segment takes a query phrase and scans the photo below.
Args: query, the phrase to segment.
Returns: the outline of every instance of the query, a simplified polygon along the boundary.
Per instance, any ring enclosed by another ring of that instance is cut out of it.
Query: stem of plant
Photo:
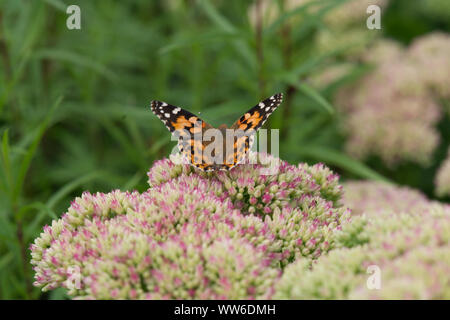
[[[291,38],[291,28],[289,24],[286,24],[282,29],[282,33],[281,38],[282,36],[283,50],[283,60],[285,70],[290,70],[291,66],[292,49]],[[292,104],[293,97],[296,91],[295,87],[289,85],[286,90],[283,109],[283,119],[290,119]],[[281,132],[281,139],[288,137],[288,126],[283,122],[283,129]]]
[[[23,234],[22,222],[18,222],[17,225],[17,231],[16,233],[20,248],[20,253],[21,255],[23,272],[25,280],[26,288],[26,298],[29,299],[31,298],[32,289],[29,275],[28,268],[29,262],[27,258],[26,248],[26,244],[24,243]]]
[[[257,10],[256,19],[256,46],[257,56],[259,68],[258,78],[260,98],[265,98],[266,91],[265,86],[266,86],[265,82],[264,73],[264,52],[263,45],[264,47],[263,40],[263,13],[262,2],[261,0],[257,0],[256,5],[256,12]]]

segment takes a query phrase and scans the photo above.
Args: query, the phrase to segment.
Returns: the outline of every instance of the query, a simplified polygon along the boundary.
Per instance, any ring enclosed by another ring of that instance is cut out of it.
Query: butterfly
[[[249,150],[251,149],[256,131],[261,127],[273,112],[282,102],[283,95],[278,93],[260,102],[245,113],[229,128],[225,124],[215,128],[192,113],[179,107],[163,102],[155,100],[151,102],[151,110],[165,125],[170,132],[178,138],[178,147],[184,159],[192,165],[204,171],[224,170],[228,170],[243,162]]]

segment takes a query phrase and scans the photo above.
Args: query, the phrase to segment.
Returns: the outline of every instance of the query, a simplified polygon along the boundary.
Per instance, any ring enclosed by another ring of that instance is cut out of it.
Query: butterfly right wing
[[[252,147],[255,135],[257,130],[262,127],[268,118],[276,109],[281,104],[283,97],[283,93],[278,93],[262,101],[249,110],[230,127],[235,130],[242,130],[245,134],[238,138],[234,145],[234,149],[235,157],[234,162],[238,164],[242,162],[248,152]]]
[[[170,132],[178,138],[178,147],[181,153],[190,163],[203,170],[203,161],[202,157],[204,146],[201,140],[194,139],[194,135],[213,127],[190,112],[179,107],[174,106],[164,102],[154,100],[151,103],[151,110],[165,125]]]

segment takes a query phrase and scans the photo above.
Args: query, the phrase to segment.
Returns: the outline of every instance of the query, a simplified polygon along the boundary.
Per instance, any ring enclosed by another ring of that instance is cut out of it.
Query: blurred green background
[[[292,1],[273,0],[276,9],[267,11],[261,1],[239,0],[108,1],[16,0],[0,0],[0,126],[1,148],[0,190],[0,299],[41,299],[64,298],[63,290],[45,293],[32,286],[33,272],[29,263],[29,246],[45,225],[62,214],[73,199],[85,190],[107,192],[113,189],[144,191],[147,187],[146,172],[155,160],[167,156],[174,145],[167,130],[149,109],[150,100],[157,99],[200,113],[203,119],[214,125],[233,123],[242,113],[263,99],[277,92],[285,92],[285,100],[265,127],[281,129],[280,157],[291,162],[324,162],[346,179],[374,179],[391,181],[416,187],[432,198],[434,172],[445,156],[449,142],[448,115],[441,120],[439,127],[443,137],[431,165],[425,167],[406,162],[392,169],[375,157],[363,161],[352,158],[344,150],[345,136],[340,127],[341,116],[333,102],[333,93],[342,85],[356,81],[372,69],[357,59],[348,59],[346,53],[362,43],[349,44],[323,49],[318,42],[318,34],[328,27],[325,18],[347,2],[343,0],[298,1],[299,5],[293,8]],[[367,30],[364,11],[359,28],[372,37],[390,38],[406,45],[419,36],[437,30],[450,31],[450,11],[436,10],[430,15],[425,7],[411,5],[410,0],[397,0],[390,3],[382,14],[382,30]],[[324,88],[318,88],[309,80],[317,73],[343,61],[350,61],[352,67],[346,75]],[[66,7],[75,3],[81,7],[81,30],[68,30]]]

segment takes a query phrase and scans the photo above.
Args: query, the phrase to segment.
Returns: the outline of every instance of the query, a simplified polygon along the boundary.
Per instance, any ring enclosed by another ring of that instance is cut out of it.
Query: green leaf
[[[358,65],[351,68],[350,67],[348,73],[342,76],[326,86],[323,90],[323,92],[329,93],[339,89],[346,85],[353,84],[354,84],[356,80],[360,79],[370,71],[374,69],[374,67],[369,65]]]
[[[4,255],[4,256],[0,258],[0,271],[11,262],[11,261],[14,257],[14,253],[12,252],[8,252],[8,253]]]
[[[30,224],[27,224],[24,230],[25,239],[28,241],[31,240],[38,235],[40,231],[39,231],[42,226],[42,221],[47,218],[50,218],[56,220],[58,218],[54,212],[49,207],[42,203],[36,203],[28,208],[27,207],[27,211],[33,209],[40,209],[40,213],[36,214],[34,218]]]
[[[6,266],[13,260],[14,256],[13,252],[9,252],[4,255],[4,256],[0,258],[0,271]]]
[[[140,182],[143,177],[143,175],[141,171],[138,171],[124,184],[122,189],[125,190],[129,190],[135,188],[136,185]]]
[[[48,211],[49,211],[49,209],[46,205],[41,202],[36,202],[29,204],[20,208],[16,214],[17,219],[20,220],[21,220],[28,211],[35,210],[40,210],[44,209]]]
[[[325,1],[321,0],[319,1],[311,1],[303,4],[290,11],[284,12],[280,15],[278,17],[272,24],[263,30],[263,32],[265,36],[269,36],[273,34],[281,27],[282,27],[287,20],[296,15],[303,14],[311,7],[324,2]]]
[[[13,275],[9,278],[10,280],[12,285],[15,289],[22,297],[23,298],[28,298],[28,295],[26,291],[26,286],[24,283],[25,281],[29,281],[29,279],[25,279],[23,276],[19,279],[14,275]]]
[[[347,155],[335,150],[324,147],[316,146],[302,146],[302,148],[297,152],[302,155],[313,158],[319,161],[339,167],[362,178],[380,181],[390,182],[390,180],[373,170],[361,162],[352,158]]]
[[[144,138],[142,136],[137,125],[135,121],[130,121],[130,119],[125,119],[124,121],[126,126],[128,130],[129,135],[132,137],[133,141],[134,148],[140,150],[144,150],[145,148]]]
[[[350,0],[317,0],[317,3],[321,6],[320,9],[315,10],[315,12],[306,16],[306,19],[304,19],[299,27],[293,30],[294,32],[294,37],[296,41],[300,41],[302,37],[309,36],[314,29],[315,28],[320,28],[324,26],[322,21],[326,14],[330,11],[344,3]]]
[[[222,30],[213,29],[199,34],[198,32],[192,35],[191,34],[180,36],[172,40],[169,44],[162,47],[158,50],[159,55],[163,55],[169,53],[175,50],[181,49],[186,47],[190,47],[193,45],[200,45],[204,46],[211,42],[217,41],[221,41],[229,39],[234,39],[236,35],[228,33]]]
[[[288,83],[315,101],[322,107],[331,114],[335,112],[333,106],[318,92],[313,88],[304,83],[300,83],[296,80],[291,78],[291,77],[286,78],[286,79]]]
[[[6,188],[5,188],[7,192],[12,189],[13,185],[11,168],[10,155],[9,141],[8,128],[4,133],[2,139],[2,162],[4,174],[6,178],[6,184],[7,182]]]
[[[345,51],[352,46],[349,45],[344,47],[333,50],[325,54],[319,55],[315,55],[305,61],[303,61],[297,66],[295,66],[286,71],[280,74],[277,74],[276,77],[281,79],[286,78],[294,79],[295,78],[297,79],[309,73],[310,74],[315,68],[322,67],[326,61],[335,56],[340,54]]]
[[[68,5],[67,5],[63,2],[59,0],[45,0],[43,1],[60,11],[64,12],[65,13],[67,9]]]
[[[322,128],[326,125],[329,120],[329,115],[325,113],[317,113],[309,117],[307,121],[302,121],[300,126],[295,130],[295,135],[292,135],[292,139],[294,143],[298,144],[299,141],[306,141],[311,143],[311,138],[317,134],[317,132],[320,132]],[[293,118],[294,123],[298,123],[298,119]]]
[[[17,240],[15,236],[15,230],[14,226],[10,221],[4,214],[0,214],[0,239],[3,239],[5,242],[10,244]]]
[[[5,88],[2,93],[0,97],[0,115],[2,114],[4,106],[8,101],[10,96],[21,77],[26,68],[28,61],[30,57],[30,51],[27,51],[23,56],[20,61],[18,65],[15,69],[14,73],[12,77],[6,84]]]
[[[71,192],[80,186],[99,177],[103,175],[104,174],[100,171],[95,171],[97,172],[92,172],[78,178],[66,184],[55,193],[53,195],[46,203],[46,207],[50,209],[50,210],[54,208],[56,204],[69,194]],[[53,217],[56,218],[58,217]]]
[[[119,79],[117,75],[102,64],[98,61],[94,61],[91,57],[85,57],[78,54],[74,52],[68,51],[61,49],[43,49],[35,52],[35,57],[40,59],[45,58],[49,59],[58,60],[70,63],[72,65],[76,65],[85,68],[87,68],[103,76],[107,79],[114,82]]]
[[[249,46],[247,42],[242,39],[244,31],[238,29],[222,15],[216,9],[209,0],[198,0],[199,7],[201,7],[208,17],[218,28],[224,32],[240,38],[231,40],[231,44],[234,49],[245,61],[245,67],[249,67],[253,70],[257,69],[256,68],[256,57],[254,53]]]
[[[165,146],[170,143],[170,140],[163,139],[159,139],[155,141],[154,141],[150,148],[150,149],[147,150],[146,155],[146,156],[153,155],[157,154],[158,151]]]
[[[67,289],[63,288],[59,288],[52,290],[49,294],[49,299],[52,300],[65,300],[70,299],[70,297],[67,293]]]
[[[127,135],[121,130],[119,126],[116,126],[113,122],[108,119],[104,119],[101,123],[108,132],[117,142],[123,149],[127,155],[129,159],[135,162],[135,164],[139,165],[140,167],[145,166],[145,160],[142,153],[137,150],[132,143]]]
[[[17,199],[18,195],[21,193],[24,181],[29,168],[33,157],[36,151],[40,141],[47,128],[49,124],[54,111],[58,108],[64,97],[60,96],[55,102],[40,126],[39,125],[38,131],[35,137],[27,151],[21,163],[16,181],[17,182],[14,189],[13,194],[13,204]]]
[[[214,24],[227,33],[233,33],[233,34],[237,33],[237,29],[222,15],[221,15],[211,3],[209,0],[198,0],[199,5]]]

